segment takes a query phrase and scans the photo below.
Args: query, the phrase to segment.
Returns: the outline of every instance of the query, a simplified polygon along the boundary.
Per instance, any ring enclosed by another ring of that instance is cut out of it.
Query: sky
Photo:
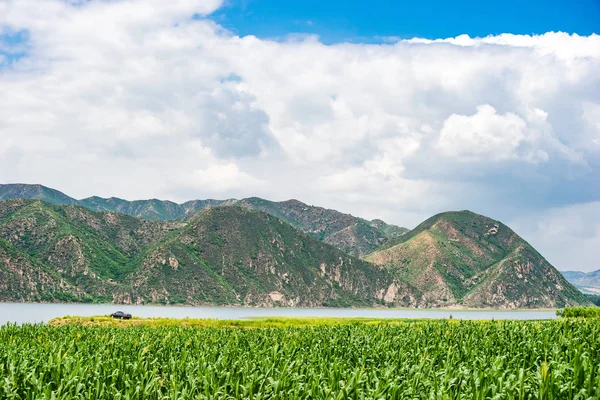
[[[40,183],[79,198],[95,195],[132,199],[159,198],[182,202],[190,199],[260,197],[275,200],[293,199],[411,228],[436,212],[467,209],[498,219],[513,228],[560,270],[600,270],[600,35],[600,1],[580,0],[574,8],[567,1],[441,2],[318,2],[311,0],[301,2],[194,0],[0,0],[0,183]]]
[[[497,1],[463,0],[457,2],[436,0],[420,1],[377,0],[373,1],[321,0],[285,1],[273,0],[229,0],[209,17],[234,34],[242,36],[253,35],[263,38],[284,38],[292,34],[319,35],[320,41],[329,44],[340,42],[369,43],[381,43],[393,38],[409,39],[415,37],[432,39],[454,37],[465,33],[475,38],[505,33],[522,34],[541,34],[551,31],[559,31],[587,36],[598,31],[600,20],[600,0],[578,0],[574,8],[574,2],[566,0],[509,0]]]

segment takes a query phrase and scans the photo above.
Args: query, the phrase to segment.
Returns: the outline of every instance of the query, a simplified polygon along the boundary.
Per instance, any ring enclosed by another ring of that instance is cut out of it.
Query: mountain
[[[129,201],[113,197],[107,199],[95,196],[80,200],[72,198],[56,190],[39,185],[11,184],[0,185],[0,200],[19,198],[39,199],[54,204],[79,205],[94,211],[108,211],[117,212],[152,221],[166,221],[192,218],[197,212],[209,207],[234,205],[265,212],[283,220],[296,228],[353,256],[360,257],[370,253],[382,245],[403,235],[408,229],[388,224],[378,219],[369,221],[333,210],[308,205],[296,200],[274,202],[258,198],[218,200],[194,200],[181,204],[156,199]]]
[[[434,216],[400,238],[368,256],[367,260],[383,267],[392,273],[397,280],[406,282],[417,294],[413,302],[419,306],[449,306],[511,308],[534,308],[559,307],[588,303],[587,299],[532,247],[508,227],[498,221],[467,211],[442,213]]]
[[[585,293],[596,294],[600,294],[600,270],[587,273],[576,271],[562,271],[563,276],[571,283]]]
[[[168,221],[193,217],[193,215],[204,208],[225,205],[234,205],[238,200],[195,200],[180,204],[169,201],[154,199],[129,201],[113,197],[105,199],[97,196],[93,196],[73,203],[95,211],[108,211],[117,212],[152,221]]]
[[[501,223],[469,212],[447,213],[437,215],[370,255],[366,261],[355,258],[267,213],[240,206],[205,207],[195,217],[176,221],[149,221],[114,212],[96,212],[76,205],[56,205],[37,200],[14,199],[0,202],[0,301],[86,301],[134,304],[160,303],[166,304],[270,306],[372,306],[385,304],[399,306],[446,306],[524,308],[587,304],[588,300],[522,239]],[[281,216],[312,226],[316,223],[306,216],[296,215],[300,203],[293,202],[277,209]],[[318,226],[318,232],[338,232],[335,219]],[[320,221],[328,221],[329,210],[323,210]]]
[[[350,256],[293,228],[279,219],[267,214],[238,207],[218,207],[205,210],[182,229],[159,243],[142,258],[139,269],[128,277],[127,282],[135,289],[135,293],[155,301],[165,294],[179,302],[194,303],[206,303],[216,301],[224,304],[279,305],[293,306],[358,305],[370,306],[383,297],[383,292],[393,283],[390,275],[368,263]]]
[[[0,267],[3,272],[0,282],[24,282],[19,288],[8,293],[3,292],[3,297],[12,296],[12,300],[23,300],[27,301],[76,298],[85,301],[113,300],[112,292],[114,284],[136,268],[136,257],[146,248],[179,227],[179,223],[154,223],[115,213],[96,213],[80,207],[53,205],[40,201],[17,199],[0,202],[0,241],[2,245]],[[38,281],[37,275],[42,277],[43,286],[28,284]]]
[[[586,274],[585,272],[577,271],[560,271],[563,276],[570,282],[572,282],[580,278],[585,276]]]
[[[0,200],[5,200],[17,198],[35,199],[44,201],[53,204],[61,204],[65,205],[74,204],[78,204],[77,200],[72,198],[57,190],[40,185],[18,184],[0,184]]]
[[[54,205],[40,201],[16,199],[0,202],[0,301],[96,301],[134,304],[153,303],[181,303],[197,305],[308,306],[336,305],[343,306],[371,306],[387,301],[403,301],[397,292],[398,285],[387,271],[349,255],[298,230],[271,215],[239,207],[218,207],[206,209],[190,221],[148,221],[113,212],[94,212],[78,206]]]
[[[386,224],[380,220],[367,221],[367,220],[333,210],[314,206],[310,206],[297,200],[291,200],[279,202],[274,202],[254,197],[237,201],[235,205],[255,210],[262,211],[281,219],[298,229],[353,256],[360,257],[368,254],[389,241],[394,240],[406,233],[408,229]]]

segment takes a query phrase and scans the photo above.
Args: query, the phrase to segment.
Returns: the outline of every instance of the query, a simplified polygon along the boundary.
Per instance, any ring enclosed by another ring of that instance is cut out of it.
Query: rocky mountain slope
[[[53,205],[40,201],[17,199],[0,202],[0,240],[3,244],[3,256],[0,260],[0,267],[3,271],[1,282],[25,281],[21,288],[8,294],[15,300],[27,301],[76,298],[83,301],[106,300],[113,301],[112,292],[114,284],[136,268],[136,258],[145,249],[179,227],[179,223],[168,222],[154,223],[115,213],[96,213],[80,207]],[[36,273],[43,277],[42,281],[47,283],[47,287],[33,287],[26,282],[35,282]],[[15,279],[15,274],[19,274],[19,279]]]
[[[582,291],[586,293],[595,294],[600,294],[600,270],[587,273],[576,271],[563,271],[561,272],[566,279]]]
[[[445,213],[432,217],[407,234],[398,237],[368,256],[366,261],[351,256],[326,243],[328,237],[338,235],[345,230],[356,230],[339,242],[351,243],[353,235],[368,235],[370,224],[362,221],[344,228],[336,217],[329,221],[330,210],[321,209],[321,216],[304,215],[296,202],[278,202],[277,217],[251,208],[271,206],[260,199],[249,199],[246,205],[203,208],[194,218],[171,221],[149,221],[114,212],[95,212],[79,206],[50,204],[39,200],[14,199],[0,202],[0,301],[72,301],[209,305],[292,306],[366,306],[385,305],[427,307],[450,306],[504,308],[533,308],[588,304],[589,300],[566,280],[536,251],[504,224],[470,212]],[[292,219],[306,228],[315,225],[323,233],[323,242],[285,222],[283,218]]]
[[[258,198],[250,198],[237,201],[234,205],[265,212],[283,220],[296,228],[349,254],[358,257],[366,255],[388,242],[396,239],[406,233],[409,229],[387,224],[380,220],[370,221],[334,210],[308,205],[297,200],[291,200],[279,202],[273,202]]]
[[[164,221],[191,218],[199,211],[209,207],[234,205],[265,212],[283,220],[296,228],[318,239],[326,242],[351,255],[359,257],[367,254],[384,244],[399,237],[408,231],[408,229],[388,224],[380,220],[370,221],[337,211],[309,205],[296,200],[274,202],[254,197],[240,200],[233,199],[223,200],[193,200],[182,204],[154,199],[146,200],[129,201],[113,197],[107,199],[96,196],[80,200],[72,198],[56,190],[39,185],[13,184],[0,185],[0,200],[19,198],[39,199],[54,204],[68,204],[79,205],[94,211],[110,211],[154,221]]]
[[[497,221],[468,211],[442,213],[432,217],[398,240],[371,254],[366,259],[389,270],[397,280],[406,282],[417,294],[413,302],[419,306],[449,306],[511,308],[559,307],[588,303],[587,299],[533,248],[508,227]]]
[[[126,279],[136,294],[155,301],[162,296],[181,302],[204,303],[216,302],[225,304],[278,305],[292,306],[355,305],[371,306],[382,299],[393,280],[390,275],[368,263],[352,257],[295,229],[283,221],[265,213],[252,211],[239,207],[219,207],[206,210],[182,229],[159,243],[140,260],[140,267]]]
[[[0,202],[0,301],[104,301],[124,303],[169,303],[271,306],[276,305],[299,306],[372,306],[383,301],[396,301],[396,286],[390,274],[368,263],[352,257],[295,229],[281,220],[267,214],[238,207],[209,208],[187,223],[147,221],[116,213],[93,212],[81,207],[53,205],[40,201],[18,199]]]

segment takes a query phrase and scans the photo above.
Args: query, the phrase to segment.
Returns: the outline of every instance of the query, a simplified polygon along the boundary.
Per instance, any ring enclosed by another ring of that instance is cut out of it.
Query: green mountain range
[[[409,232],[378,220],[370,221],[292,200],[278,203],[256,198],[217,202],[208,200],[194,213],[184,212],[179,219],[150,220],[112,211],[97,212],[76,204],[93,204],[91,199],[69,201],[69,197],[48,187],[24,185],[20,192],[14,185],[1,185],[0,196],[14,199],[0,201],[0,301],[81,301],[135,304],[243,305],[256,306],[382,306],[429,307],[546,308],[589,304],[589,300],[572,285],[529,244],[500,222],[467,211],[438,214]],[[156,210],[173,210],[177,204],[157,201],[120,203],[114,200],[114,208],[126,205],[131,213],[152,207]],[[96,206],[107,203],[92,197]],[[20,198],[25,196],[41,198],[37,200]]]
[[[371,264],[348,255],[333,247],[295,229],[290,225],[268,214],[239,207],[219,207],[206,209],[187,222],[146,221],[118,213],[99,213],[77,206],[54,205],[37,200],[16,199],[0,202],[0,299],[6,301],[100,301],[132,304],[159,303],[207,305],[304,306],[372,306],[381,302],[393,282],[390,275]]]
[[[210,199],[189,201],[182,204],[157,199],[129,201],[113,197],[103,198],[95,196],[80,200],[75,199],[56,190],[40,185],[16,184],[0,184],[0,200],[23,198],[41,200],[52,204],[71,205],[78,205],[94,211],[109,211],[121,213],[151,221],[167,221],[190,218],[199,211],[209,207],[235,205],[268,213],[288,223],[294,227],[347,253],[359,257],[366,255],[390,240],[395,239],[408,231],[408,229],[388,224],[380,220],[370,221],[334,210],[311,206],[296,200],[274,202],[255,197],[239,200],[235,199],[219,200]]]

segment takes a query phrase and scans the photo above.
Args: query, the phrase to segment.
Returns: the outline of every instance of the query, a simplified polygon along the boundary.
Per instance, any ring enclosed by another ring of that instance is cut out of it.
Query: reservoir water
[[[103,304],[43,304],[21,303],[0,303],[0,325],[8,323],[37,323],[46,322],[53,318],[65,316],[91,316],[106,315],[119,310],[130,313],[136,317],[200,318],[213,319],[241,319],[257,317],[359,317],[382,318],[448,318],[477,320],[484,319],[516,319],[521,320],[544,319],[556,319],[555,311],[526,310],[510,311],[480,310],[410,309],[389,309],[291,308],[255,308],[233,307],[149,306],[134,306]]]

